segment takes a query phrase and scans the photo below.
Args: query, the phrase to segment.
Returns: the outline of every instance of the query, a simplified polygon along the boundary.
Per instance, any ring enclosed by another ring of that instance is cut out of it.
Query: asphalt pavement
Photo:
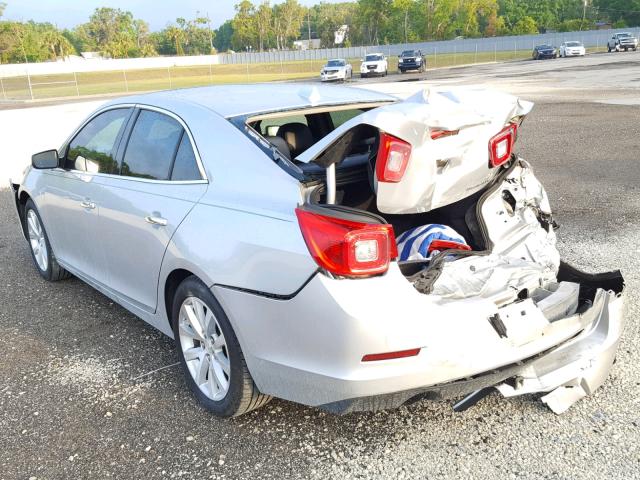
[[[559,224],[559,249],[565,259],[591,272],[622,268],[628,287],[628,321],[614,369],[602,388],[558,417],[532,396],[507,400],[493,394],[465,413],[453,413],[450,402],[425,401],[392,411],[335,416],[280,400],[234,420],[220,420],[203,411],[187,391],[172,342],[76,278],[51,284],[41,279],[32,264],[26,241],[20,235],[8,190],[0,190],[0,407],[0,479],[59,478],[341,478],[423,478],[640,479],[640,349],[639,345],[640,281],[640,68],[640,53],[452,69],[428,81],[455,84],[482,83],[519,93],[538,102],[520,132],[517,149],[531,164],[547,188]],[[374,84],[370,87],[406,94],[410,82]],[[599,85],[612,71],[628,80],[623,86]],[[578,71],[582,77],[571,84]]]

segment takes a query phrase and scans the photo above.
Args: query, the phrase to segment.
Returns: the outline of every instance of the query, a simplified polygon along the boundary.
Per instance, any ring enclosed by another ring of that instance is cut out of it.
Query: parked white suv
[[[381,53],[372,53],[366,55],[362,62],[360,69],[360,76],[363,78],[374,75],[386,76],[388,72],[388,62],[386,57]]]

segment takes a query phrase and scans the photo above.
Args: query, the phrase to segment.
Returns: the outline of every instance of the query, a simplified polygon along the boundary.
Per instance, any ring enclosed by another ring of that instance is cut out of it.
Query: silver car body
[[[320,78],[322,82],[339,80],[346,81],[352,77],[352,65],[344,59],[330,59],[326,65],[322,69],[320,73]]]
[[[616,275],[583,277],[594,292],[592,302],[574,314],[551,317],[542,306],[516,293],[562,276],[579,281],[581,276],[559,262],[553,229],[542,229],[533,211],[551,215],[548,198],[526,162],[516,159],[509,171],[479,174],[477,164],[459,168],[466,150],[476,155],[467,137],[447,138],[450,161],[459,190],[443,175],[449,202],[478,190],[476,175],[492,184],[479,207],[490,241],[488,250],[445,264],[429,295],[417,290],[393,261],[385,275],[359,279],[338,278],[320,272],[305,243],[293,209],[307,202],[317,183],[303,184],[264,152],[265,139],[233,123],[233,119],[303,109],[330,109],[347,105],[378,106],[348,122],[299,157],[306,163],[340,137],[340,132],[363,122],[385,129],[394,112],[405,112],[410,120],[394,127],[399,135],[415,129],[420,121],[443,128],[477,128],[485,142],[489,126],[527,113],[532,105],[504,95],[480,102],[481,92],[423,92],[407,101],[360,89],[298,85],[209,87],[148,94],[112,101],[96,113],[124,106],[161,111],[178,120],[187,131],[201,170],[201,180],[182,182],[158,181],[68,170],[27,170],[23,182],[13,184],[18,212],[27,195],[35,202],[51,240],[51,247],[62,266],[168,336],[173,336],[167,309],[166,288],[185,271],[197,276],[209,287],[230,318],[253,378],[262,393],[338,412],[396,406],[418,395],[450,398],[495,385],[505,397],[532,392],[547,392],[543,400],[558,413],[597,388],[604,380],[614,360],[623,325],[623,292]],[[421,193],[403,209],[397,201],[383,204],[381,210],[410,212],[435,208],[434,196]],[[418,348],[422,349],[417,357],[363,363],[364,354]],[[514,196],[513,212],[505,214],[504,191]],[[498,315],[507,333],[499,334],[490,320]],[[415,138],[416,153],[428,150]],[[148,218],[165,218],[166,225],[150,222]]]

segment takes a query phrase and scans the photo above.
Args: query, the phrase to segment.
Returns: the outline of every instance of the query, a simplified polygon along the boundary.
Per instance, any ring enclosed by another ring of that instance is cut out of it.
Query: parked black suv
[[[420,50],[407,50],[402,52],[399,56],[398,61],[398,68],[400,73],[404,73],[409,70],[416,70],[423,73],[426,69],[426,59]]]

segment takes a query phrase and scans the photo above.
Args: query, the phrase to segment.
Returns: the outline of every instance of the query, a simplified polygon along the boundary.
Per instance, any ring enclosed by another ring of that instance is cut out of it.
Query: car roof
[[[343,58],[332,58],[327,60],[328,62],[331,61],[347,61]]]
[[[183,108],[193,105],[202,106],[226,118],[247,115],[303,108],[358,103],[398,101],[396,97],[360,88],[300,83],[266,83],[241,85],[232,84],[170,90],[126,97],[110,102],[110,105],[140,103],[170,110],[179,102]]]
[[[366,53],[365,56],[374,55],[385,55],[381,52],[369,52],[371,53]]]

